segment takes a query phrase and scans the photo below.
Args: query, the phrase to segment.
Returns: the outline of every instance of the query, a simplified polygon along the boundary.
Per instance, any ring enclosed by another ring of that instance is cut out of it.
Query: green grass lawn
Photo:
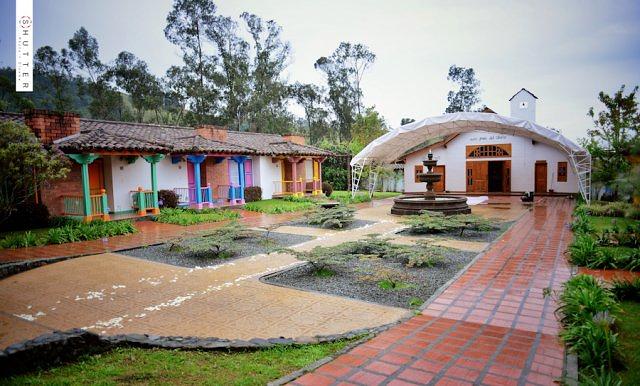
[[[621,310],[617,315],[617,325],[619,329],[619,333],[620,351],[624,358],[624,363],[627,368],[623,371],[619,372],[624,385],[640,385],[640,303],[631,301],[621,302]]]
[[[259,351],[234,353],[122,348],[104,354],[85,357],[77,362],[48,370],[1,380],[0,384],[47,384],[51,385],[94,384],[108,385],[125,384],[195,384],[222,385],[263,385],[269,382],[336,352],[352,341],[340,341],[333,343],[299,346],[278,347]]]
[[[351,191],[333,191],[329,198],[335,200],[339,201],[346,204],[359,203],[372,201],[368,194],[368,192],[362,191],[357,192],[354,198],[351,197]],[[393,197],[400,195],[402,193],[396,192],[374,192],[373,199],[382,199],[386,198]]]
[[[169,208],[165,209],[162,209],[160,215],[155,217],[156,221],[166,223],[187,226],[201,223],[216,222],[235,219],[240,217],[239,213],[234,211],[225,209],[205,208],[200,210],[192,209],[174,209]]]
[[[614,222],[617,224],[620,229],[624,229],[627,225],[640,223],[640,221],[626,218],[622,217],[617,217],[595,216],[589,216],[589,220],[592,225],[597,232],[601,232],[603,229],[612,227]]]
[[[244,209],[246,210],[271,214],[275,214],[293,212],[310,209],[317,205],[310,199],[294,199],[286,198],[284,199],[269,199],[252,202],[244,205]]]

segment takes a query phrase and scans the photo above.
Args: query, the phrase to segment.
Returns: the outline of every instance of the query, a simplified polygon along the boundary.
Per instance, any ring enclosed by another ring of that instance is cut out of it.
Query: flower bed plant
[[[578,207],[574,213],[574,219],[572,223],[572,229],[576,236],[569,248],[569,259],[572,264],[599,269],[611,269],[640,270],[640,222],[633,220],[624,221],[624,227],[618,226],[618,219],[607,217],[591,217],[585,207]],[[601,220],[609,218],[608,223]]]
[[[0,248],[17,248],[53,244],[59,244],[82,241],[92,240],[137,232],[137,230],[130,220],[104,222],[98,220],[86,223],[75,220],[66,219],[63,225],[50,228],[46,231],[38,232],[29,231],[13,233],[0,240]]]
[[[559,308],[557,310],[563,329],[560,335],[570,351],[577,355],[580,372],[581,382],[586,383],[607,380],[615,381],[614,370],[620,366],[620,359],[618,334],[614,332],[615,313],[620,309],[613,293],[602,286],[594,277],[587,275],[577,275],[565,283],[562,291],[558,297]]]
[[[187,226],[201,223],[216,222],[236,219],[240,217],[239,213],[235,211],[226,209],[206,208],[198,210],[194,209],[170,208],[161,209],[161,213],[153,219],[159,222]]]
[[[589,215],[594,216],[623,217],[634,219],[640,219],[640,208],[636,207],[629,203],[617,201],[611,202],[596,201],[591,203],[590,205],[586,204],[582,204],[576,209]]]
[[[308,198],[298,198],[290,196],[279,199],[270,199],[252,202],[243,205],[245,210],[270,214],[277,214],[301,211],[310,209],[315,207],[317,203],[313,200]]]

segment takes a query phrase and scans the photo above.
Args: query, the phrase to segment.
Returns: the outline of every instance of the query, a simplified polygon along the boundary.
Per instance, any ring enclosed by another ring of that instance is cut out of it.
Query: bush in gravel
[[[310,214],[308,218],[308,224],[315,225],[319,225],[323,228],[342,228],[352,222],[354,217],[355,209],[354,209],[342,204],[337,206],[329,208],[324,208],[320,207]]]
[[[202,232],[193,237],[177,239],[169,243],[169,250],[175,252],[183,251],[201,256],[215,258],[227,258],[231,257],[236,253],[235,248],[237,240],[258,236],[257,232],[250,230],[236,222],[232,222],[220,228],[210,231]]]
[[[490,231],[496,229],[492,221],[472,214],[460,214],[447,216],[439,212],[423,211],[421,215],[411,216],[402,224],[409,225],[409,232],[416,234],[425,234],[444,233],[458,231],[461,237],[465,230],[483,231]]]
[[[172,190],[163,189],[158,191],[158,198],[161,203],[160,208],[177,208],[179,200],[178,194]]]
[[[366,255],[360,257],[360,261],[364,263],[362,268],[360,268],[360,278],[364,281],[371,281],[377,283],[381,289],[390,290],[398,290],[411,287],[412,285],[409,281],[410,277],[405,273],[398,269],[385,266],[381,258],[374,255]]]
[[[244,194],[245,202],[250,203],[248,202],[253,202],[262,200],[262,190],[260,186],[252,186],[250,187],[246,187],[244,190]]]
[[[199,209],[166,208],[161,210],[161,213],[153,218],[154,220],[160,222],[185,226],[208,222],[216,222],[236,219],[240,217],[238,212],[226,209],[207,208]]]
[[[330,247],[322,247],[318,246],[307,252],[291,250],[287,252],[294,254],[298,259],[309,262],[315,271],[319,271],[323,269],[330,269],[331,266],[350,260],[364,258],[376,258],[386,260],[391,260],[400,262],[410,268],[419,268],[432,267],[436,264],[443,261],[448,248],[428,245],[422,242],[418,246],[394,244],[390,243],[388,239],[377,238],[377,235],[370,235],[367,239],[343,243],[339,245]]]
[[[595,370],[603,368],[610,371],[614,368],[618,354],[618,343],[617,336],[612,329],[614,321],[612,313],[618,310],[618,305],[612,292],[601,286],[597,279],[588,275],[577,275],[563,285],[563,289],[558,298],[559,307],[556,311],[564,328],[560,335],[562,339],[568,346],[570,351],[577,354],[581,370]]]

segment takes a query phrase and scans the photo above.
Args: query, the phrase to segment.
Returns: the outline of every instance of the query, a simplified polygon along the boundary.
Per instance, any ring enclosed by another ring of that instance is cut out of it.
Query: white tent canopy
[[[450,135],[478,130],[496,133],[526,137],[553,147],[567,154],[569,160],[578,178],[580,192],[587,202],[590,202],[591,156],[587,151],[557,132],[526,120],[503,116],[492,113],[470,112],[461,112],[428,118],[405,125],[392,130],[368,144],[363,150],[353,157],[351,164],[354,170],[352,186],[354,194],[358,187],[360,174],[365,165],[385,165],[393,162],[401,155],[412,149],[417,145],[434,138],[445,137]]]

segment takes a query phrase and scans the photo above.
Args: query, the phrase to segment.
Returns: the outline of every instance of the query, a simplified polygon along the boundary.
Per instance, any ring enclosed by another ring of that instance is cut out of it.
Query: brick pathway
[[[381,384],[398,385],[421,384],[456,385],[486,384],[505,385],[549,385],[562,375],[564,350],[557,338],[559,327],[554,315],[556,304],[552,299],[543,297],[543,289],[549,287],[557,289],[570,277],[570,271],[563,253],[572,236],[568,228],[573,201],[557,198],[547,198],[537,203],[534,209],[526,214],[462,275],[427,307],[422,314],[382,334],[295,381],[294,385],[361,384],[370,385]]]
[[[0,264],[28,260],[37,260],[47,258],[55,258],[90,255],[127,249],[164,242],[173,238],[198,231],[220,227],[228,222],[206,223],[190,226],[184,226],[154,222],[145,220],[134,222],[139,232],[135,234],[119,236],[96,240],[36,247],[0,250]],[[275,215],[270,215],[242,210],[238,210],[241,215],[240,222],[253,227],[260,227],[287,222],[299,217],[303,213],[290,213]]]

